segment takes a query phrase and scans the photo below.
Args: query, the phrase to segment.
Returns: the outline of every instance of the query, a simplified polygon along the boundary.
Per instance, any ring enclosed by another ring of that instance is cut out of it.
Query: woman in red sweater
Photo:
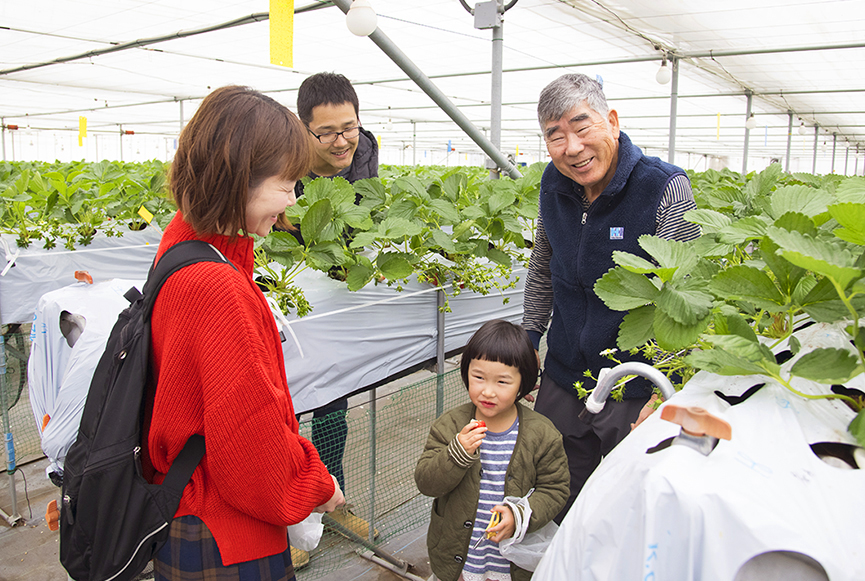
[[[253,280],[253,233],[266,237],[275,223],[285,224],[284,208],[295,203],[294,182],[308,172],[311,156],[304,126],[288,109],[265,95],[244,87],[228,86],[210,93],[182,132],[170,174],[170,188],[179,210],[163,234],[156,260],[172,245],[193,238],[214,245],[232,264],[204,262],[188,266],[170,277],[158,294],[152,316],[154,406],[146,427],[143,463],[149,480],[160,483],[191,434],[204,434],[206,452],[186,488],[171,528],[170,539],[155,558],[156,579],[294,580],[285,526],[301,521],[313,511],[330,511],[344,502],[341,491],[310,442],[300,436],[286,379],[279,333],[266,299]]]

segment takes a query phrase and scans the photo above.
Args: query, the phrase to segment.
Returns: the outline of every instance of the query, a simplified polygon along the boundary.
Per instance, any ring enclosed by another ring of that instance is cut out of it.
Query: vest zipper
[[[587,211],[584,211],[582,217],[581,224],[584,225],[586,224],[587,216]]]

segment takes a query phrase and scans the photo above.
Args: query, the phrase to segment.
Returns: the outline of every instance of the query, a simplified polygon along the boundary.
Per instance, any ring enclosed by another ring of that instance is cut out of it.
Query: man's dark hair
[[[357,95],[349,80],[343,74],[324,72],[315,74],[305,79],[299,87],[297,99],[297,109],[299,118],[308,126],[312,119],[312,111],[314,107],[321,105],[338,105],[347,102],[353,105],[356,114],[359,118],[359,103]]]
[[[521,377],[520,387],[517,398],[519,400],[535,388],[539,371],[537,358],[534,347],[525,330],[519,325],[496,319],[487,322],[478,329],[469,341],[463,352],[461,360],[461,374],[464,384],[468,389],[469,381],[469,364],[475,359],[501,363],[518,369]]]

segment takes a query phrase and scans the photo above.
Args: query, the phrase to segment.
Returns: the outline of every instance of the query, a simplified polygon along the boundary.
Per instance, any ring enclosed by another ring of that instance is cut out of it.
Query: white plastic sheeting
[[[391,287],[369,285],[357,292],[348,292],[344,284],[313,271],[305,271],[296,280],[315,310],[301,320],[291,316],[289,325],[297,338],[297,344],[288,331],[283,346],[287,375],[294,405],[298,412],[314,409],[354,391],[373,384],[422,362],[436,358],[436,289],[427,284],[410,281],[400,293]],[[462,347],[482,323],[494,318],[503,318],[515,322],[521,321],[523,282],[522,278],[516,288],[507,290],[504,297],[498,293],[483,296],[467,291],[450,300],[451,313],[445,314],[445,352]],[[510,300],[503,306],[503,298]]]
[[[732,440],[721,440],[708,457],[686,446],[672,446],[650,453],[646,451],[679,434],[679,426],[660,419],[660,412],[651,416],[619,444],[592,475],[564,521],[534,576],[538,581],[632,579],[734,579],[741,566],[753,557],[768,551],[794,551],[816,559],[833,581],[851,581],[865,578],[865,549],[861,541],[862,518],[865,513],[865,469],[841,469],[819,459],[809,445],[820,442],[856,443],[846,429],[855,413],[838,400],[804,400],[776,383],[757,376],[727,377],[701,372],[670,400],[678,406],[698,406],[731,423]],[[814,325],[796,333],[804,347],[798,356],[819,346],[845,348],[843,336],[829,325]],[[763,381],[767,384],[744,401],[731,406],[713,392],[737,396]],[[807,394],[825,393],[825,387],[797,378],[793,386]],[[846,385],[865,391],[865,377],[860,375]],[[788,370],[796,358],[783,365]]]
[[[372,286],[353,293],[321,272],[307,270],[296,280],[314,307],[313,314],[301,319],[294,317],[276,317],[286,337],[283,346],[287,377],[296,412],[301,414],[436,357],[436,290],[427,284],[410,281],[402,292],[387,286]],[[122,296],[132,285],[143,288],[142,278],[136,281],[115,279],[92,285],[77,283],[46,293],[38,301],[31,331],[32,346],[28,369],[30,396],[37,425],[41,426],[46,413],[51,418],[42,434],[42,448],[51,461],[49,471],[61,471],[66,452],[75,438],[91,378],[119,312],[129,304]],[[446,315],[445,350],[452,350],[464,346],[473,332],[488,319],[501,317],[518,323],[522,314],[522,282],[505,292],[510,304],[504,305],[501,294],[481,296],[467,291],[449,301],[453,312]],[[64,311],[83,318],[85,327],[72,348],[60,330],[60,316]],[[146,274],[147,266],[137,274]]]
[[[31,347],[28,365],[28,379],[31,406],[37,426],[42,426],[46,415],[50,417],[41,434],[42,448],[50,462],[47,471],[61,473],[66,453],[76,437],[85,400],[95,368],[105,348],[106,341],[120,311],[130,303],[122,296],[132,286],[142,287],[143,281],[114,279],[92,285],[82,282],[46,293],[38,301],[31,331]],[[61,315],[65,312],[82,318],[83,329],[71,347],[61,330]]]
[[[0,234],[0,242],[5,253],[4,265],[6,274],[0,275],[0,320],[3,324],[29,323],[33,318],[39,298],[44,294],[74,283],[74,273],[79,270],[88,271],[95,283],[115,278],[144,279],[156,253],[162,233],[151,226],[139,231],[124,230],[122,237],[107,237],[102,233],[97,234],[90,245],[77,248],[71,251],[62,246],[46,250],[42,246],[42,240],[33,240],[28,248],[18,248],[15,235]]]
[[[815,122],[819,124],[818,173],[830,172],[834,133],[839,134],[834,171],[844,173],[847,139],[865,153],[863,90],[865,6],[856,0],[813,0],[697,2],[682,0],[592,0],[519,0],[503,17],[502,150],[528,162],[546,158],[534,111],[540,89],[565,71],[603,77],[607,95],[634,143],[663,158],[668,146],[671,84],[659,85],[654,78],[665,52],[698,56],[682,58],[678,88],[677,163],[703,170],[709,165],[704,155],[726,158],[731,168],[739,171],[745,136],[746,90],[754,91],[753,111],[759,126],[750,132],[751,169],[759,169],[773,157],[785,157],[788,109],[795,112],[792,171],[811,171]],[[6,159],[118,159],[121,147],[126,161],[172,157],[178,131],[210,89],[233,83],[254,86],[294,109],[297,87],[311,73],[334,70],[349,77],[359,90],[362,123],[382,138],[383,162],[462,165],[478,149],[417,86],[367,38],[355,37],[347,29],[343,12],[332,6],[295,15],[294,69],[270,65],[268,20],[32,69],[0,74],[0,117],[21,129],[6,133]],[[208,28],[269,10],[265,0],[148,0],[91,0],[87,2],[36,1],[0,3],[0,71],[79,55],[135,41]],[[490,128],[492,32],[473,28],[474,19],[457,0],[372,0],[380,28],[480,129]],[[80,148],[77,143],[78,115],[88,117],[88,136]],[[296,9],[320,3],[315,0],[295,0]],[[807,135],[798,136],[799,116],[807,123]],[[817,51],[796,50],[808,47],[828,47]],[[852,149],[848,172],[855,170]],[[458,151],[446,153],[449,140]],[[121,129],[136,132],[121,138]],[[861,154],[857,170],[865,168]]]

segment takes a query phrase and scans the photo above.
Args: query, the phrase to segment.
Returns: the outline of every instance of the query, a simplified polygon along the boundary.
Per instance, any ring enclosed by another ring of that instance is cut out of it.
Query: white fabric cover
[[[436,353],[436,292],[430,285],[410,281],[401,293],[386,285],[370,286],[354,293],[348,291],[343,283],[332,280],[323,273],[307,269],[297,280],[315,309],[306,318],[276,317],[286,337],[283,346],[288,382],[297,413],[313,409],[435,357]],[[51,461],[50,470],[61,470],[66,451],[74,440],[91,378],[119,312],[129,304],[122,296],[133,285],[140,289],[145,281],[141,280],[111,280],[92,285],[77,283],[46,293],[38,301],[31,334],[32,346],[28,369],[31,400],[37,426],[41,426],[43,415],[48,414],[52,418],[42,435],[42,448]],[[465,345],[473,332],[489,318],[505,318],[517,323],[522,315],[522,283],[507,292],[511,303],[503,305],[500,293],[483,297],[467,291],[450,301],[452,312],[446,314],[445,350],[451,350]],[[59,318],[63,310],[85,317],[86,327],[73,349],[60,332]],[[140,274],[146,275],[149,262]]]
[[[845,470],[828,465],[814,454],[809,445],[820,441],[856,443],[846,429],[855,413],[837,400],[806,400],[775,383],[756,376],[724,377],[700,371],[672,400],[675,404],[699,406],[731,423],[732,440],[722,440],[707,457],[686,446],[672,446],[650,454],[646,450],[679,433],[679,426],[660,419],[660,412],[651,416],[619,444],[592,475],[563,522],[533,578],[540,581],[632,579],[733,579],[741,566],[753,556],[768,551],[783,550],[801,552],[820,563],[833,581],[865,579],[865,552],[861,534],[865,503],[865,470]],[[817,347],[842,346],[844,337],[832,325],[814,325],[796,333],[803,347],[798,356]],[[731,407],[713,392],[740,395],[754,384],[768,383],[745,401]],[[805,393],[825,393],[825,387],[798,378],[793,385]],[[862,374],[846,385],[863,390]],[[786,370],[796,361],[795,357],[783,365]]]
[[[43,249],[41,240],[34,240],[28,248],[18,248],[15,235],[0,234],[0,246],[5,254],[0,272],[9,267],[0,278],[0,322],[6,324],[31,322],[39,297],[46,293],[75,283],[74,272],[78,270],[88,271],[95,283],[113,278],[144,279],[156,253],[162,233],[151,225],[140,231],[122,229],[123,237],[107,237],[102,233],[97,234],[91,244],[70,251],[62,246],[47,250]],[[8,266],[14,260],[14,266]]]
[[[42,448],[50,462],[47,471],[61,472],[66,453],[76,437],[85,400],[95,368],[104,350],[107,339],[120,311],[129,304],[122,295],[133,286],[141,289],[144,281],[113,279],[92,285],[81,282],[44,294],[38,301],[31,331],[31,350],[28,365],[28,379],[31,406],[37,426],[41,427],[44,415],[49,415],[50,419],[41,434]],[[85,318],[85,327],[72,348],[60,330],[60,317],[63,310]]]

